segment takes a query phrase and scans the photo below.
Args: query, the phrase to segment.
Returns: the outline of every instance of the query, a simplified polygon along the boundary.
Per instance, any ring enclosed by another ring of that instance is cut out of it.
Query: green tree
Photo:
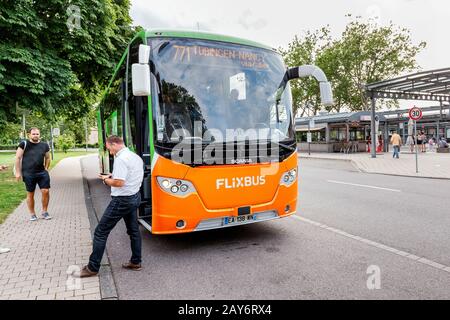
[[[413,44],[409,30],[395,26],[392,22],[386,26],[380,26],[372,21],[365,22],[358,18],[350,21],[340,39],[331,40],[329,36],[329,28],[324,28],[314,32],[309,32],[302,39],[294,38],[287,51],[282,51],[287,64],[292,67],[307,63],[312,63],[322,68],[332,84],[336,105],[326,109],[340,112],[344,109],[351,111],[369,110],[370,102],[366,96],[365,85],[371,83],[394,77],[402,73],[411,72],[419,68],[416,62],[416,55],[427,46],[424,42]],[[300,109],[300,115],[305,112],[305,105],[307,101],[312,101],[314,106],[314,113],[321,109],[319,100],[320,94],[318,85],[308,79],[293,85],[293,94],[296,108]],[[396,101],[382,101],[380,107],[385,106],[390,107],[398,105]]]
[[[88,135],[91,128],[96,127],[95,109],[92,107],[88,114],[82,118],[70,118],[62,116],[55,117],[55,119],[50,123],[43,115],[35,111],[26,116],[26,130],[28,131],[30,128],[35,127],[39,128],[41,132],[41,140],[50,142],[51,138],[51,128],[59,128],[62,135],[67,133],[74,137],[76,144],[84,144],[86,141],[85,125],[87,120],[88,131]],[[21,125],[14,124],[14,127],[19,128],[17,132],[21,132]],[[15,139],[16,141],[19,135],[20,134],[16,133]],[[0,142],[3,135],[0,132]],[[11,122],[7,125],[13,125]]]
[[[21,130],[21,126],[18,124],[9,122],[4,125],[3,129],[0,133],[0,145],[12,145],[19,141],[18,140]]]
[[[52,119],[59,115],[75,118],[85,115],[107,83],[116,63],[119,59],[133,33],[129,13],[130,0],[23,0],[7,1],[1,0],[0,11],[0,32],[1,36],[0,49],[0,107],[4,110],[0,114],[0,126],[4,125],[6,120],[12,121],[17,119],[16,107],[40,112],[45,118]]]
[[[60,119],[55,126],[57,126],[61,129],[61,133],[68,131],[72,132],[74,136],[76,144],[84,144],[86,141],[86,126],[87,124],[88,134],[90,133],[90,129],[97,126],[96,121],[96,109],[92,108],[84,117],[80,118],[71,119],[63,118]]]
[[[74,133],[67,132],[59,136],[55,139],[55,147],[59,150],[64,151],[62,152],[67,153],[68,150],[75,147],[75,138],[73,134]]]
[[[308,31],[301,37],[295,36],[293,40],[289,45],[287,51],[281,48],[280,51],[284,58],[287,65],[291,67],[295,67],[307,64],[316,64],[317,57],[324,49],[328,47],[331,40],[330,37],[330,31],[328,27],[327,27],[314,31]],[[294,114],[303,117],[308,111],[308,105],[314,106],[312,112],[316,113],[319,108],[320,110],[320,102],[319,85],[315,79],[305,78],[291,81],[291,85],[293,100],[293,108]]]
[[[11,120],[15,113],[17,105],[24,106],[28,109],[48,110],[52,104],[59,103],[68,92],[75,79],[74,75],[70,70],[70,63],[58,55],[56,48],[49,47],[44,49],[40,36],[46,25],[39,15],[34,6],[35,1],[20,0],[16,1],[2,1],[0,8],[0,31],[2,38],[0,45],[0,105],[5,111],[3,115],[7,120]]]
[[[369,110],[370,102],[366,95],[365,89],[365,85],[371,83],[395,77],[403,73],[412,72],[419,69],[416,59],[417,54],[426,47],[426,42],[420,42],[417,46],[412,42],[410,30],[396,26],[392,22],[386,26],[379,26],[372,22],[364,23],[357,19],[351,22],[347,27],[342,36],[341,40],[334,43],[332,49],[336,51],[340,62],[340,67],[339,71],[344,80],[345,85],[337,92],[351,111]],[[394,101],[393,103],[386,102],[382,105],[389,107],[395,106],[398,104]]]

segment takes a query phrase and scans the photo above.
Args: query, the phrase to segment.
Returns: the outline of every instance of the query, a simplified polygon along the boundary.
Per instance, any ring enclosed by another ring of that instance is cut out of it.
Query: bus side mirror
[[[143,65],[141,64],[132,64],[132,80],[133,96],[148,96],[151,94],[150,77],[150,68],[148,64]]]
[[[139,47],[139,64],[149,64],[151,47],[147,45],[142,45],[142,43]]]
[[[325,74],[319,67],[312,65],[303,65],[303,66],[292,68],[288,70],[286,74],[288,81],[295,79],[308,77],[312,76],[319,82],[320,86],[320,91],[322,104],[326,106],[330,106],[334,105],[333,93],[332,92],[332,87]]]
[[[331,84],[330,82],[321,82],[320,85],[320,87],[321,101],[324,106],[332,106],[334,105],[334,101]]]
[[[149,58],[150,60],[150,46],[144,45],[140,45],[139,50],[139,63],[133,64],[132,67],[132,87],[134,96],[148,96],[151,94],[150,75]]]

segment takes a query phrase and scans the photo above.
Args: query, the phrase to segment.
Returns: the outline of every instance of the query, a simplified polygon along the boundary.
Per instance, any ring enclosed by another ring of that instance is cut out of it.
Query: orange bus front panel
[[[298,178],[287,184],[283,183],[284,174],[291,170],[297,169],[297,153],[283,162],[278,164],[214,166],[193,168],[175,163],[168,159],[159,157],[152,171],[152,233],[163,234],[184,233],[225,227],[223,220],[232,217],[247,216],[250,223],[284,217],[295,213],[297,204]],[[170,188],[190,185],[188,193],[182,194],[172,193]],[[182,220],[181,228],[176,226]],[[188,169],[183,171],[182,166]]]

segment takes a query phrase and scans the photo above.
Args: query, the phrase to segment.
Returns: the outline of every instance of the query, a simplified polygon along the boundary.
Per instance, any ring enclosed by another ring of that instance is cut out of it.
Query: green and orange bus
[[[141,190],[142,202],[138,215],[140,223],[154,234],[172,234],[208,230],[282,218],[295,214],[297,206],[297,156],[292,101],[289,80],[313,75],[320,83],[323,104],[332,104],[331,87],[322,71],[314,66],[305,66],[287,69],[278,51],[261,44],[238,38],[200,32],[164,30],[152,30],[139,32],[130,43],[117,67],[98,108],[100,172],[113,172],[114,160],[105,148],[105,139],[112,134],[122,136],[128,148],[144,159],[145,175]]]

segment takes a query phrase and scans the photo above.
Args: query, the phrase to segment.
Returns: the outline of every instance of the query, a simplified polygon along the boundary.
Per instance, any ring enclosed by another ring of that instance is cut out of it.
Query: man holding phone
[[[129,262],[123,264],[122,267],[129,270],[137,271],[141,270],[141,237],[137,217],[137,209],[139,208],[141,200],[140,191],[144,174],[144,164],[142,159],[137,155],[129,150],[124,144],[123,139],[117,136],[110,136],[106,142],[106,147],[111,155],[115,156],[113,173],[108,175],[100,174],[99,177],[104,184],[111,187],[111,195],[112,199],[95,230],[93,242],[93,250],[89,260],[89,264],[83,267],[79,275],[80,278],[92,277],[97,275],[99,271],[102,257],[105,251],[107,239],[110,233],[119,221],[123,218],[126,225],[128,235],[130,236],[132,256]]]

